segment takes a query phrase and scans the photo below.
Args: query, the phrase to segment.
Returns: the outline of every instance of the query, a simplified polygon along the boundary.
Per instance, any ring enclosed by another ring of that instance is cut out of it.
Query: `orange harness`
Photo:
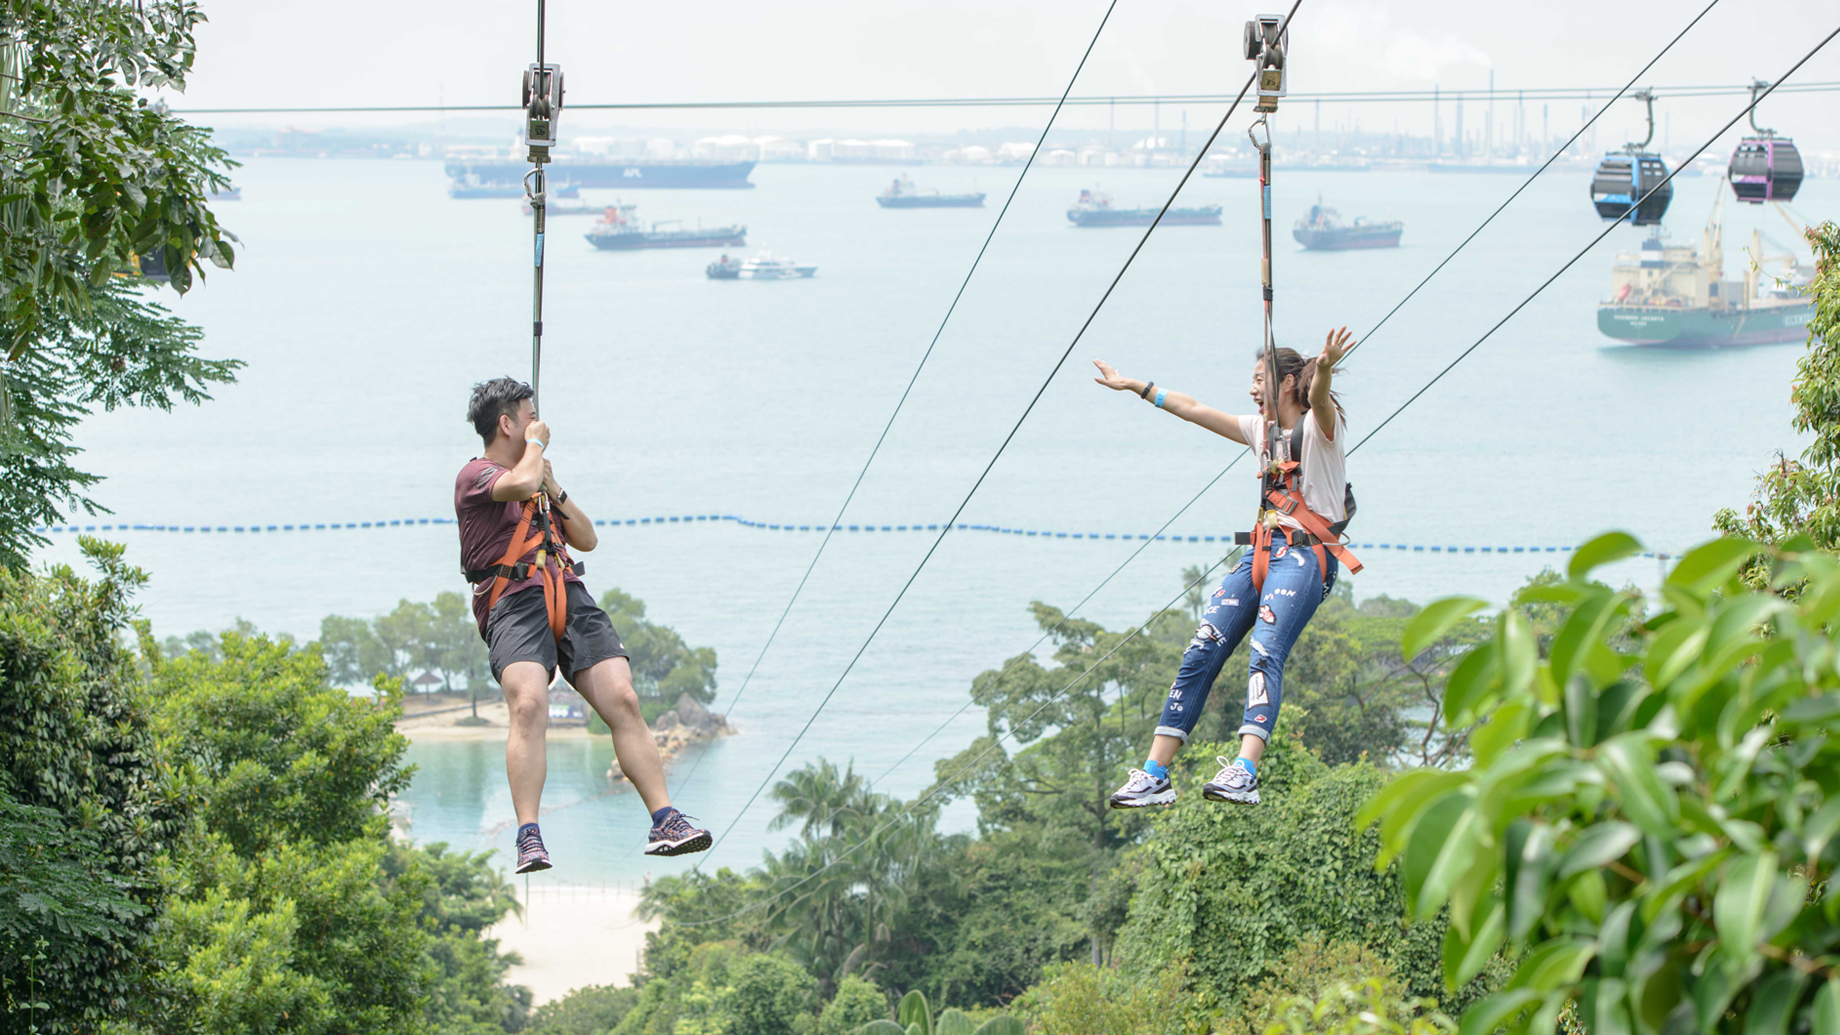
[[[1261,475],[1260,515],[1253,531],[1236,536],[1237,541],[1250,544],[1253,550],[1252,579],[1256,591],[1261,591],[1269,566],[1271,538],[1280,525],[1279,516],[1289,517],[1301,526],[1305,535],[1300,537],[1293,528],[1287,537],[1292,546],[1308,544],[1315,554],[1324,581],[1328,582],[1327,554],[1332,554],[1352,573],[1360,573],[1363,564],[1342,544],[1340,529],[1326,518],[1314,512],[1304,503],[1298,483],[1302,460],[1270,460],[1274,429],[1269,427],[1266,438],[1267,468]]]
[[[550,627],[554,637],[560,640],[566,627],[567,605],[564,572],[580,574],[585,566],[569,557],[566,546],[566,528],[551,525],[549,508],[540,505],[541,493],[523,502],[521,517],[502,561],[490,568],[465,573],[470,584],[492,579],[488,600],[488,612],[497,602],[502,592],[511,581],[529,579],[532,568],[540,575]],[[533,564],[520,562],[521,558],[533,549],[537,551]],[[529,533],[533,520],[539,528],[535,533]]]

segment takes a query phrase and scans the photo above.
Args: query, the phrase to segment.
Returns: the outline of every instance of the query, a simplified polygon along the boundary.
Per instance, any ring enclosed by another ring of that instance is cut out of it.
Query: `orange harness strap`
[[[1311,547],[1316,556],[1324,582],[1329,578],[1325,552],[1332,554],[1353,574],[1362,571],[1362,564],[1341,542],[1339,535],[1331,530],[1329,521],[1306,506],[1294,483],[1299,464],[1292,461],[1274,465],[1281,475],[1283,487],[1267,489],[1261,516],[1252,534],[1253,558],[1252,579],[1256,591],[1261,592],[1269,566],[1269,549],[1276,524],[1274,512],[1289,516],[1319,541]]]
[[[562,565],[567,563],[566,536],[563,543],[552,542],[548,515],[544,514],[539,522],[539,531],[526,540],[526,534],[539,511],[538,497],[533,497],[523,503],[523,511],[505,556],[499,563],[501,570],[517,566],[521,557],[536,549],[535,570],[540,574],[548,619],[553,636],[559,641],[566,627],[567,613],[566,585],[563,578]],[[488,597],[488,611],[495,605],[510,579],[501,573],[494,580]],[[550,565],[553,560],[557,566],[553,576]]]

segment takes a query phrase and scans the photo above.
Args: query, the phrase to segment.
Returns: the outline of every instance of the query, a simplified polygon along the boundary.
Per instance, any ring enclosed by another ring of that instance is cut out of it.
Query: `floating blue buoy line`
[[[78,534],[131,531],[188,534],[251,534],[383,529],[409,526],[454,525],[457,519],[436,517],[343,522],[301,522],[289,524],[205,525],[123,523],[49,526],[37,526],[34,530],[41,534]],[[1173,543],[1234,543],[1234,532],[1216,535],[1112,533],[1040,530],[961,522],[956,530],[1028,537],[1082,540],[1108,540],[1165,541]],[[764,522],[729,514],[697,514],[595,520],[596,527],[641,526],[703,522],[730,522],[739,526],[770,531],[797,532],[824,532],[828,523]],[[1351,549],[1420,553],[1457,554],[1553,554],[1571,552],[1573,546],[1425,544],[1361,541],[1349,541]],[[904,524],[837,524],[833,530],[844,533],[910,532],[938,532],[940,523],[911,522]],[[1672,559],[1674,554],[1653,550],[1640,555],[1646,558]]]

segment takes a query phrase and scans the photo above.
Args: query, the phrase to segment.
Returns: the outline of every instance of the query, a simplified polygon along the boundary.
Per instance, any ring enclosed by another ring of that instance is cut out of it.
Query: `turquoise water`
[[[579,219],[553,221],[543,400],[559,478],[593,515],[728,514],[817,524],[834,513],[971,260],[1015,169],[914,169],[921,186],[992,192],[986,210],[883,211],[870,200],[897,169],[766,165],[749,192],[636,192],[642,218],[749,223],[751,243],[819,266],[815,280],[774,283],[708,282],[700,272],[715,252],[595,252]],[[203,408],[99,415],[83,428],[84,463],[108,478],[96,495],[128,523],[276,524],[451,516],[452,475],[479,446],[462,419],[468,386],[487,375],[528,373],[529,227],[513,202],[449,202],[439,162],[254,160],[237,174],[246,198],[220,211],[244,242],[238,265],[172,307],[207,330],[205,353],[247,359],[242,380]],[[1597,335],[1594,310],[1617,248],[1634,248],[1639,232],[1621,228],[1350,461],[1361,539],[1456,544],[1567,544],[1618,526],[1665,550],[1702,540],[1717,507],[1741,504],[1773,450],[1800,448],[1787,422],[1796,345],[1693,354],[1627,349]],[[1228,408],[1241,406],[1259,326],[1255,184],[1196,179],[1183,200],[1226,205],[1226,226],[1159,229],[965,513],[964,520],[1043,529],[1151,532],[1193,495],[1238,449],[1087,380],[1092,357]],[[880,524],[946,521],[1137,239],[1139,230],[1073,230],[1062,213],[1081,187],[1100,186],[1125,206],[1160,200],[1180,174],[1170,170],[1035,169],[845,519]],[[1136,543],[951,535],[791,760],[824,754],[878,775],[962,702],[969,679],[1032,643],[1029,600],[1072,604],[1131,552]],[[141,599],[161,635],[246,620],[309,639],[326,613],[368,615],[461,586],[451,526],[266,535],[116,534],[154,578]],[[728,822],[841,670],[932,540],[927,535],[874,533],[836,538],[731,720],[740,733],[717,743],[677,801],[718,829]],[[1405,220],[1404,248],[1388,252],[1310,254],[1281,239],[1276,262],[1280,340],[1314,350],[1330,323],[1364,331],[1516,185],[1509,177],[1288,173],[1274,188],[1280,234],[1318,195],[1345,214]],[[1338,384],[1358,438],[1600,230],[1579,175],[1539,183],[1350,361]],[[592,590],[616,584],[648,602],[649,616],[720,652],[722,701],[731,698],[816,546],[816,535],[748,529],[726,522],[608,529],[588,568]],[[575,804],[544,820],[564,880],[620,880],[682,866],[635,855],[647,821],[634,796],[605,795],[606,746],[556,745],[546,804]],[[510,845],[499,745],[429,744],[413,749],[420,772],[407,799],[417,837],[475,847]],[[1502,600],[1547,557],[1371,553],[1355,592],[1425,599],[1462,590]],[[1114,626],[1137,622],[1176,593],[1179,568],[1219,557],[1217,544],[1155,543],[1085,610]],[[1250,472],[1236,470],[1171,530],[1208,535],[1243,525],[1252,502]],[[984,725],[975,711],[884,784],[909,795]],[[1773,212],[1726,205],[1728,271],[1736,276],[1752,224],[1788,239]],[[1697,238],[1717,180],[1679,180],[1670,227]],[[714,861],[745,865],[778,840],[757,806]],[[1840,188],[1816,179],[1796,202],[1817,219],[1840,212]],[[1630,561],[1610,575],[1652,585],[1657,562]],[[63,536],[43,558],[76,557]]]

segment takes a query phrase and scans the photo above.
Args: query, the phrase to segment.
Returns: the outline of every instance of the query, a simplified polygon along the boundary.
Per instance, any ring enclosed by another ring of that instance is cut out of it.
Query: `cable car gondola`
[[[1777,135],[1773,130],[1757,127],[1755,115],[1755,102],[1759,93],[1770,85],[1766,82],[1754,79],[1752,86],[1753,105],[1750,111],[1750,121],[1754,134],[1744,137],[1734,151],[1728,170],[1728,177],[1737,201],[1761,205],[1765,201],[1791,201],[1803,181],[1804,169],[1798,150],[1790,138]]]
[[[1609,154],[1599,163],[1591,183],[1592,200],[1600,217],[1610,221],[1627,217],[1632,225],[1646,226],[1660,223],[1671,201],[1672,189],[1668,171],[1660,156],[1643,150],[1653,138],[1653,91],[1641,90],[1630,96],[1646,102],[1648,114],[1648,135],[1641,142],[1627,145],[1622,151]]]

